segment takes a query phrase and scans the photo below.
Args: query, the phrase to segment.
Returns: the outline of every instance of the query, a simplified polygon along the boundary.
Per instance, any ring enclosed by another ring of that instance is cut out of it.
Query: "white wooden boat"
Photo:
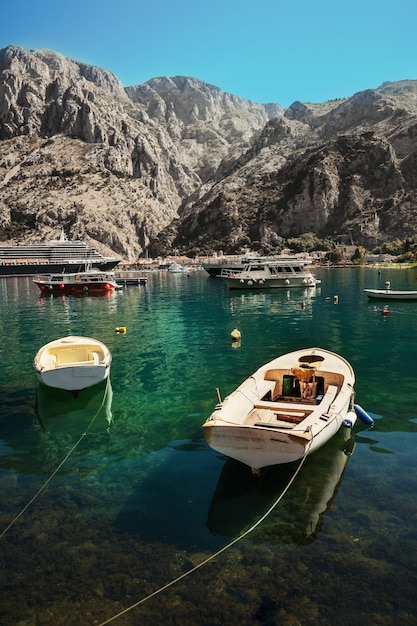
[[[35,356],[33,364],[38,380],[46,386],[62,389],[77,393],[83,389],[90,387],[106,379],[109,375],[112,357],[108,348],[101,342],[91,338],[78,336],[69,336],[51,342],[43,346]]]
[[[355,376],[351,365],[341,356],[320,348],[308,348],[283,355],[261,367],[218,405],[202,427],[207,444],[215,450],[249,466],[256,475],[262,467],[296,461],[318,449],[338,431],[342,424],[353,425],[357,419],[354,409],[354,388]]]
[[[251,290],[258,289],[283,288],[304,287],[314,287],[320,283],[307,267],[312,263],[310,260],[300,259],[293,257],[282,258],[271,261],[249,261],[242,270],[227,269],[223,268],[220,274],[220,278],[224,280],[229,289],[247,289]]]
[[[363,289],[369,299],[388,300],[417,300],[417,290],[402,290],[380,289]]]

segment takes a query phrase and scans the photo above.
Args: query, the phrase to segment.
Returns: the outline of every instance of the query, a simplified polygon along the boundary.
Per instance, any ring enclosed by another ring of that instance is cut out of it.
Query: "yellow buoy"
[[[115,329],[117,333],[124,334],[126,333],[126,327],[116,327],[116,329]]]

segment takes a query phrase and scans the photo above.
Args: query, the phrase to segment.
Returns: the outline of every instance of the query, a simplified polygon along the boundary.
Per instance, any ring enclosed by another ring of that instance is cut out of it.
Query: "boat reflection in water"
[[[44,432],[69,435],[73,437],[79,437],[87,429],[90,434],[107,432],[113,421],[112,410],[112,389],[110,377],[92,387],[84,389],[75,398],[69,391],[48,387],[39,382],[36,392],[36,414]]]
[[[343,428],[323,447],[307,459],[284,497],[259,526],[251,537],[253,541],[270,541],[278,543],[293,543],[303,545],[315,541],[323,525],[325,514],[330,508],[342,481],[347,464],[355,446],[354,438],[350,429]],[[230,537],[235,537],[247,530],[261,518],[280,496],[299,466],[299,462],[269,467],[257,479],[253,476],[250,468],[229,458],[224,465],[208,513],[207,525],[212,533]]]

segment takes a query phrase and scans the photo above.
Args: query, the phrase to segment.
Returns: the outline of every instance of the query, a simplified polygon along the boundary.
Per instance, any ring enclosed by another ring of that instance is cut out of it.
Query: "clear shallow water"
[[[2,624],[100,624],[205,560],[257,521],[278,497],[296,467],[272,468],[256,483],[244,467],[220,457],[203,443],[201,425],[216,404],[216,387],[224,397],[261,364],[286,351],[316,345],[342,353],[355,368],[357,401],[376,418],[373,430],[358,422],[349,442],[340,433],[327,446],[308,459],[288,493],[272,513],[254,532],[193,574],[111,623],[128,625],[165,623],[170,624],[415,624],[417,569],[417,521],[415,453],[417,427],[415,373],[417,302],[391,303],[388,317],[380,313],[385,304],[368,302],[361,289],[381,286],[389,279],[393,288],[415,288],[416,270],[320,269],[321,287],[314,290],[241,293],[227,291],[222,282],[198,272],[188,275],[149,274],[147,287],[130,287],[108,297],[41,298],[29,278],[0,279],[0,326],[1,398],[0,437],[1,533],[40,489],[79,440],[77,447],[39,496],[0,540],[2,558],[0,620]],[[66,334],[90,335],[105,342],[113,353],[111,387],[92,390],[75,400],[39,388],[31,364],[40,345]],[[229,335],[235,326],[242,332],[241,346],[233,347]],[[128,328],[125,336],[114,332],[119,325]]]

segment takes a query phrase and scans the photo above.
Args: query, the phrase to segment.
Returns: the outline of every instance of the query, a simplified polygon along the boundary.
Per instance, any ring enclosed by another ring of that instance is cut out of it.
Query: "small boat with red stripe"
[[[42,294],[76,294],[81,295],[86,294],[105,293],[112,292],[122,287],[117,283],[113,273],[99,271],[94,269],[89,271],[73,273],[61,273],[35,276],[34,282],[39,288]]]

